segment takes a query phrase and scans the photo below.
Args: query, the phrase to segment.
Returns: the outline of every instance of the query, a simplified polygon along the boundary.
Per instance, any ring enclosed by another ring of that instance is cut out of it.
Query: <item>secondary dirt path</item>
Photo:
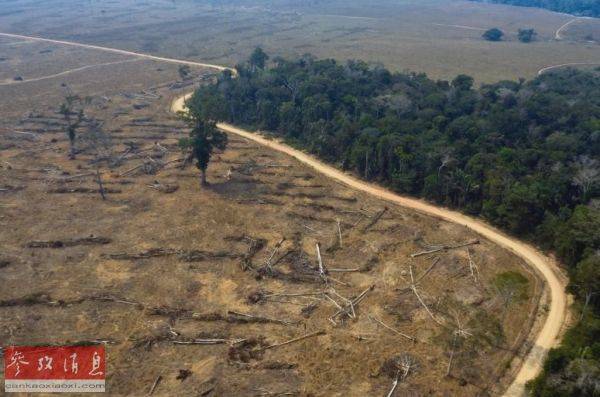
[[[556,30],[555,35],[555,40],[562,40],[562,38],[563,38],[561,34],[563,30],[564,30],[569,26],[577,21],[578,21],[579,18],[574,18],[564,24]]]
[[[461,29],[479,31],[486,31],[487,29],[482,28],[478,27],[462,25],[443,24],[439,23],[432,23],[432,25],[436,26],[449,27]]]
[[[22,84],[41,81],[55,78],[86,70],[90,69],[127,63],[136,62],[141,60],[139,59],[130,59],[126,60],[89,65],[81,67],[64,71],[59,73],[54,74],[40,77],[23,80],[9,80],[4,82],[0,82],[0,86]]]
[[[292,148],[276,140],[269,140],[256,133],[241,129],[231,125],[221,123],[217,126],[224,131],[238,135],[256,142],[272,149],[285,153],[310,166],[319,172],[351,187],[402,206],[463,225],[518,255],[542,274],[550,290],[550,303],[547,318],[521,368],[504,396],[520,396],[524,394],[524,386],[527,381],[533,378],[540,372],[544,358],[549,349],[557,344],[559,334],[566,320],[567,306],[567,296],[565,286],[557,275],[558,269],[553,260],[531,246],[510,237],[481,221],[451,210],[431,205],[419,200],[401,196],[376,185],[365,182],[332,167],[298,150]],[[234,70],[224,66],[160,57],[117,49],[72,42],[5,33],[0,33],[0,36],[87,48],[172,63],[211,68],[218,70]],[[185,102],[192,94],[187,94],[174,101],[170,109],[175,112],[185,111]]]
[[[595,18],[589,17],[574,17],[574,18],[570,20],[557,29],[555,33],[555,40],[561,40],[565,37],[562,36],[562,32],[572,24],[583,20],[592,20]]]
[[[96,50],[138,57],[158,61],[179,64],[194,66],[211,68],[219,70],[224,70],[231,69],[223,66],[190,61],[167,58],[118,49],[85,44],[81,43],[66,41],[49,39],[37,37],[6,33],[0,33],[0,37],[6,37],[50,43],[55,44],[71,46]]]
[[[505,396],[521,396],[525,394],[525,383],[535,377],[541,371],[544,358],[550,348],[556,346],[560,332],[566,319],[567,307],[567,296],[564,284],[556,274],[559,270],[555,262],[532,246],[512,238],[479,220],[445,208],[434,206],[422,201],[398,195],[379,186],[365,182],[356,178],[318,160],[277,140],[267,139],[257,133],[252,132],[224,123],[220,123],[216,126],[224,131],[238,135],[291,156],[321,173],[348,186],[410,209],[414,210],[465,226],[501,246],[508,249],[522,258],[542,274],[550,290],[550,306],[546,320],[523,364],[512,383],[506,392]],[[185,111],[185,102],[191,93],[177,99],[172,103],[171,110],[175,112]]]

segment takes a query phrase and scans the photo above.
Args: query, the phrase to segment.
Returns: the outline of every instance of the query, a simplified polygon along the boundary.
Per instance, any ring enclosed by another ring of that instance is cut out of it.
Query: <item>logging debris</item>
[[[158,181],[154,181],[154,183],[147,186],[150,188],[158,191],[164,193],[168,194],[176,192],[179,188],[179,185],[175,184],[163,184]]]
[[[32,241],[28,242],[26,246],[29,248],[59,248],[76,246],[83,245],[105,245],[110,243],[113,241],[109,238],[103,237],[98,237],[91,235],[87,237],[78,238],[62,240],[38,241]]]
[[[326,334],[326,330],[321,330],[314,332],[289,340],[282,342],[269,345],[263,348],[263,350],[266,350],[291,344],[297,342],[313,337],[314,337]]]
[[[379,221],[384,214],[388,211],[388,207],[385,207],[375,215],[369,222],[369,223],[362,228],[362,233],[366,232]]]
[[[157,387],[162,380],[162,375],[159,375],[155,380],[152,385],[149,391],[148,395],[151,396],[154,392]]]
[[[187,369],[179,369],[179,372],[177,376],[176,375],[176,380],[179,380],[183,382],[186,378],[187,379],[192,373],[193,372]]]
[[[99,192],[98,188],[93,188],[77,187],[73,188],[63,187],[48,190],[48,193],[56,194],[79,193],[97,193]],[[123,192],[119,189],[104,188],[104,192],[114,194]]]
[[[246,339],[240,343],[236,345],[230,347],[228,351],[228,358],[230,361],[234,361],[246,363],[250,362],[252,360],[261,360],[264,354],[264,347],[268,346],[264,337],[253,337]]]
[[[243,255],[222,251],[212,252],[200,250],[187,250],[167,248],[152,248],[147,250],[136,253],[131,253],[123,252],[107,254],[102,254],[103,257],[118,260],[131,260],[146,259],[156,257],[177,256],[179,260],[186,262],[198,262],[212,259],[231,258],[235,259],[240,257]]]
[[[246,339],[223,339],[219,338],[217,339],[202,339],[180,340],[173,340],[171,343],[181,345],[208,345],[227,344],[234,345],[242,342]]]
[[[188,309],[182,308],[163,306],[149,308],[145,311],[148,315],[165,316],[173,320],[178,319],[189,319],[197,321],[215,322],[219,321],[223,322],[243,324],[248,323],[268,323],[284,325],[293,325],[298,323],[297,321],[293,321],[263,316],[259,315],[228,310],[225,315],[219,312],[210,312],[204,313],[194,312]]]
[[[374,290],[375,286],[374,284],[366,289],[353,299],[352,300],[343,298],[348,302],[343,306],[336,304],[339,308],[329,319],[334,325],[337,325],[336,318],[341,317],[343,322],[344,317],[354,318],[356,317],[355,310],[359,303],[364,299],[368,292]],[[330,300],[336,301],[330,297]],[[339,295],[336,293],[337,296],[341,296]]]
[[[396,334],[401,336],[414,342],[417,342],[416,338],[413,337],[409,335],[403,333],[393,328],[374,316],[369,314],[368,317],[372,320],[376,322],[385,328],[391,331]]]
[[[452,245],[443,245],[435,247],[431,249],[411,254],[412,259],[413,258],[442,251],[446,251],[463,247],[467,247],[466,246],[479,244],[481,242],[478,240],[473,240],[468,242]]]

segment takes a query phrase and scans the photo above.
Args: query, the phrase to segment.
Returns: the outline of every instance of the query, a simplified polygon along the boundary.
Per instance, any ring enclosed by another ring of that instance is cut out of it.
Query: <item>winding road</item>
[[[479,220],[445,208],[432,205],[417,199],[401,196],[374,184],[368,183],[341,171],[279,141],[267,139],[255,132],[248,131],[225,123],[219,123],[217,127],[226,132],[238,135],[293,157],[324,175],[350,187],[407,208],[464,226],[493,242],[513,252],[538,271],[543,277],[549,290],[550,300],[546,319],[522,365],[504,396],[522,396],[525,391],[524,387],[526,382],[534,378],[542,369],[543,360],[549,349],[556,345],[561,331],[566,320],[568,296],[565,292],[565,285],[557,275],[560,271],[555,262],[532,246],[509,236]],[[155,56],[117,49],[79,43],[4,33],[0,33],[0,36],[87,48],[165,62],[223,70],[231,70],[235,76],[236,71],[224,66]],[[173,112],[186,111],[186,100],[193,94],[189,93],[175,100],[170,107]]]
[[[525,383],[538,375],[542,368],[543,361],[549,349],[557,345],[560,332],[566,319],[567,309],[567,295],[564,290],[566,286],[557,275],[559,271],[555,262],[532,246],[511,237],[477,219],[465,215],[455,211],[429,204],[423,201],[399,195],[374,184],[368,183],[328,165],[301,151],[295,149],[277,140],[267,139],[257,133],[245,130],[226,123],[218,123],[217,127],[225,132],[232,133],[293,157],[324,175],[355,189],[407,208],[448,221],[462,225],[470,229],[491,241],[511,251],[523,259],[543,276],[550,291],[550,306],[546,320],[532,347],[515,378],[503,396],[510,397],[523,396],[525,392]],[[173,101],[170,109],[174,112],[181,112],[186,110],[185,101],[193,94],[187,94]]]
[[[589,17],[574,17],[574,18],[570,20],[557,29],[555,33],[555,40],[561,40],[565,37],[562,36],[562,32],[572,24],[580,21],[587,20],[592,20],[595,18]]]

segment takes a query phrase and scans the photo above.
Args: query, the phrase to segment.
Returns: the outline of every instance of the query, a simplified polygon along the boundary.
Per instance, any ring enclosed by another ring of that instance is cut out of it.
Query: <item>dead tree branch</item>
[[[365,232],[379,221],[382,216],[387,212],[388,208],[389,207],[384,207],[381,211],[376,214],[373,218],[367,225],[363,227],[362,231]]]
[[[411,255],[412,259],[413,258],[420,256],[434,253],[442,251],[446,251],[463,247],[471,245],[479,244],[479,240],[473,240],[468,242],[454,245],[443,245],[439,247],[437,247],[433,249],[423,251],[412,254]]]
[[[322,260],[319,243],[316,243],[316,250],[318,262],[320,278],[321,277],[326,284],[327,282],[327,275],[326,275]]]
[[[385,328],[395,333],[396,334],[401,336],[414,342],[417,342],[416,338],[413,337],[403,333],[395,329],[384,323],[379,319],[371,315],[368,315],[369,318],[383,326]]]
[[[350,303],[341,309],[340,309],[330,317],[330,321],[336,325],[335,319],[340,316],[345,315],[351,317],[354,312],[355,307],[364,299],[368,292],[372,291],[375,287],[375,285],[371,285],[357,296],[357,297],[350,301]]]
[[[443,326],[442,322],[439,321],[434,315],[425,303],[418,292],[416,287],[416,283],[414,278],[412,269],[412,265],[409,265],[410,274],[411,278],[411,283],[410,288],[417,298],[418,300],[425,309],[431,318],[438,324],[442,326]]]
[[[286,239],[285,237],[282,237],[276,244],[271,254],[264,264],[264,267],[268,269],[270,271],[272,271],[272,267],[271,262],[273,258],[276,254]]]
[[[293,325],[298,322],[292,322],[287,320],[283,320],[267,317],[247,314],[234,311],[229,311],[226,313],[230,316],[236,317],[243,320],[251,322],[276,323],[286,325]]]
[[[99,192],[103,200],[106,200],[106,196],[105,191],[102,180],[100,171],[98,167],[96,169],[96,180],[99,187]]]
[[[161,381],[162,379],[162,375],[159,375],[154,382],[148,394],[150,396],[153,394],[158,385]]]
[[[468,257],[469,267],[471,274],[471,276],[476,284],[479,282],[479,271],[478,267],[473,260],[471,254],[471,250],[467,248],[467,253]]]
[[[263,348],[263,350],[267,350],[273,348],[282,346],[286,345],[300,341],[313,337],[323,335],[327,332],[324,330],[320,330],[318,331],[301,336],[284,342],[273,344]]]

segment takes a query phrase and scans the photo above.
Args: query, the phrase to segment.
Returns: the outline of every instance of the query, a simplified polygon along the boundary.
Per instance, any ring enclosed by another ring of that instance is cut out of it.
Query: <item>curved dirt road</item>
[[[218,127],[223,130],[249,139],[272,149],[285,153],[310,166],[322,174],[356,189],[408,208],[465,226],[493,242],[515,253],[542,274],[550,291],[550,303],[547,317],[541,330],[535,339],[533,347],[526,357],[522,366],[504,396],[520,396],[524,394],[524,386],[527,381],[533,378],[540,372],[544,358],[549,349],[557,344],[559,334],[566,320],[567,298],[565,287],[556,274],[559,270],[554,262],[533,247],[508,236],[481,221],[451,210],[431,205],[422,201],[398,195],[381,187],[360,180],[276,140],[269,140],[258,134],[219,122]],[[5,33],[0,33],[0,36],[45,42],[98,50],[165,62],[223,70],[230,70],[235,76],[236,70],[223,66],[161,57],[111,48],[72,42]],[[175,100],[170,108],[172,112],[185,111],[185,102],[192,94],[188,94]]]
[[[567,27],[576,22],[580,19],[576,17],[572,19],[564,24],[556,30],[555,35],[555,40],[562,40],[562,38],[563,38],[561,34],[563,30],[565,30]]]
[[[260,135],[225,123],[218,123],[217,127],[226,132],[238,135],[293,157],[323,174],[350,187],[367,193],[399,205],[408,208],[452,222],[465,226],[497,244],[511,251],[520,257],[542,274],[550,290],[550,306],[547,318],[531,349],[517,375],[504,395],[512,397],[524,395],[525,391],[524,387],[526,382],[534,378],[541,370],[544,358],[549,349],[557,344],[559,334],[566,319],[567,301],[565,286],[556,275],[557,267],[554,261],[533,247],[510,237],[481,221],[452,210],[431,205],[423,201],[401,196],[376,185],[365,182],[345,173],[279,141],[267,139]],[[177,99],[172,103],[171,110],[175,112],[185,111],[185,102],[192,94],[188,94]]]
[[[591,17],[579,17],[575,16],[575,17],[564,24],[556,30],[555,35],[555,40],[561,40],[565,37],[562,36],[562,32],[572,24],[583,20],[592,20],[595,18]]]

